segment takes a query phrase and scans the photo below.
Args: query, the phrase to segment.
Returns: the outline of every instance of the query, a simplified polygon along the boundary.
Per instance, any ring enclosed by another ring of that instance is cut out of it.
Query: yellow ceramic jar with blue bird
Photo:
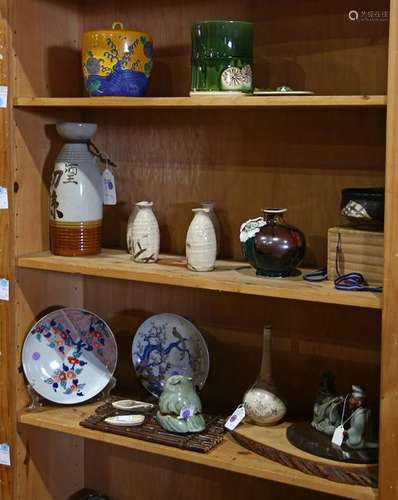
[[[143,96],[148,86],[153,62],[153,43],[151,35],[145,32],[125,30],[122,23],[116,21],[110,30],[104,30],[90,31],[83,34],[82,47],[82,60],[85,85],[89,96],[127,96],[132,97]]]

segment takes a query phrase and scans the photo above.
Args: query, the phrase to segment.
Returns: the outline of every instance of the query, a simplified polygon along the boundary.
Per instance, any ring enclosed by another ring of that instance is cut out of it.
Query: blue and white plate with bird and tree
[[[200,390],[204,385],[209,372],[209,355],[206,343],[200,332],[188,319],[175,314],[165,313],[155,315],[147,319],[138,329],[133,340],[132,351],[132,359],[136,373],[142,384],[152,395],[159,397],[168,378],[173,375],[181,375],[192,377],[194,385]]]

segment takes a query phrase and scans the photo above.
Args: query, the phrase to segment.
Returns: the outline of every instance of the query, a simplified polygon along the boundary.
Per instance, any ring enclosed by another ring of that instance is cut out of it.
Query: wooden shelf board
[[[367,292],[349,292],[336,290],[331,282],[311,283],[304,281],[301,276],[283,279],[284,280],[256,277],[254,270],[245,262],[217,261],[216,268],[213,272],[200,273],[189,271],[186,266],[186,260],[182,257],[162,255],[157,263],[151,264],[138,264],[132,261],[130,255],[123,251],[104,249],[100,255],[88,257],[63,257],[55,256],[48,252],[20,257],[17,261],[17,265],[22,268],[62,272],[67,273],[161,284],[261,296],[288,299],[370,308],[381,309],[382,301],[382,294]]]
[[[254,108],[281,107],[385,107],[388,98],[384,95],[343,95],[339,96],[327,95],[316,95],[312,96],[259,96],[229,97],[209,96],[187,97],[94,97],[18,97],[14,99],[14,107],[73,107],[96,108],[184,108],[217,107],[224,108],[231,107]]]
[[[273,481],[354,499],[376,499],[378,490],[372,488],[342,484],[315,477],[289,468],[269,460],[247,450],[236,443],[230,436],[226,436],[225,441],[209,453],[204,454],[188,451],[117,435],[91,430],[80,426],[79,422],[94,412],[98,403],[76,407],[49,408],[33,413],[24,413],[20,415],[19,422],[23,424],[60,432],[105,443],[124,447],[143,452],[155,454],[189,462]]]

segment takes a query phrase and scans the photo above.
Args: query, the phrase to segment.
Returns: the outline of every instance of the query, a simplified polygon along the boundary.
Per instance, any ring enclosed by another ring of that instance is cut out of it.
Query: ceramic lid
[[[122,22],[117,22],[117,21],[113,23],[111,28],[107,29],[103,29],[95,30],[84,32],[83,36],[90,36],[97,35],[108,36],[114,34],[123,36],[136,37],[144,36],[152,41],[152,36],[148,33],[140,31],[123,29],[125,28]]]

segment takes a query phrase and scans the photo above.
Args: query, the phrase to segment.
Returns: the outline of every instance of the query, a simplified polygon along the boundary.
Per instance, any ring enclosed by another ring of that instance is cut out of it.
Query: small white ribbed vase
[[[195,215],[188,229],[186,241],[186,250],[187,264],[189,269],[195,271],[204,272],[213,270],[215,265],[217,247],[216,242],[216,235],[214,226],[209,214],[209,208],[197,208],[192,210]]]
[[[216,240],[217,248],[216,257],[218,258],[220,254],[220,241],[221,243],[220,234],[220,223],[217,215],[215,211],[216,203],[211,201],[207,201],[209,202],[200,202],[201,208],[208,208],[209,210],[209,215],[211,220],[212,220],[216,235]]]
[[[135,262],[146,263],[156,262],[159,258],[160,234],[158,222],[152,208],[154,203],[146,201],[142,201],[137,203],[130,216],[127,231],[127,244],[129,253],[132,255]]]

